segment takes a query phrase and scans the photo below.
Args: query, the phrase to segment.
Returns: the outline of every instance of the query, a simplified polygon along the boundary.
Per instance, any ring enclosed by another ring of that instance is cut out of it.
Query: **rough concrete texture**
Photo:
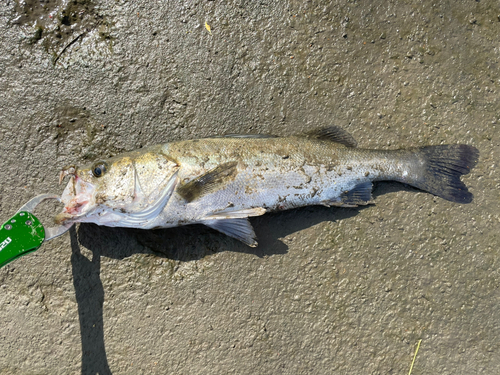
[[[500,6],[496,0],[426,1],[251,1],[85,0],[65,1],[6,1],[0,2],[0,141],[1,221],[8,219],[22,203],[39,193],[63,191],[57,184],[58,171],[63,167],[153,144],[218,134],[258,132],[286,135],[336,123],[352,133],[362,148],[394,148],[443,143],[468,143],[481,150],[479,166],[464,179],[476,197],[470,205],[454,204],[396,183],[379,183],[375,189],[376,205],[360,209],[306,208],[252,219],[261,244],[255,250],[202,226],[147,231],[81,226],[0,270],[0,373],[5,374],[373,374],[407,374],[418,340],[422,340],[412,374],[500,374],[499,175]],[[48,220],[59,207],[44,205],[38,212]]]

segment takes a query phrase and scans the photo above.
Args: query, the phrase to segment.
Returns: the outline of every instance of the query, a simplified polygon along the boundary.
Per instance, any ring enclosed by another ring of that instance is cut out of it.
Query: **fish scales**
[[[285,209],[309,205],[326,203],[339,196],[342,192],[350,190],[357,184],[379,178],[386,178],[404,168],[404,162],[388,163],[390,152],[352,149],[340,147],[334,143],[297,137],[283,138],[253,139],[228,139],[218,138],[190,141],[177,142],[165,145],[164,152],[180,163],[179,177],[184,183],[223,163],[234,160],[238,161],[236,178],[219,191],[203,197],[189,205],[184,204],[182,197],[178,197],[175,207],[176,216],[203,217],[211,210],[224,209],[231,203],[235,209],[247,207],[263,207],[270,210]],[[171,212],[165,212],[168,221],[174,217]],[[172,201],[167,208],[175,208]]]
[[[455,202],[466,203],[472,201],[472,195],[460,179],[460,175],[467,174],[477,161],[479,152],[472,146],[460,145],[429,146],[404,150],[373,150],[356,148],[355,139],[340,128],[330,127],[304,135],[285,137],[246,136],[218,137],[174,142],[143,149],[98,162],[80,169],[73,166],[62,170],[61,178],[68,174],[72,177],[61,197],[65,207],[55,220],[60,223],[75,222],[92,222],[100,225],[142,228],[146,229],[172,227],[195,223],[202,223],[252,246],[256,246],[255,234],[247,218],[268,212],[310,205],[343,206],[352,207],[371,203],[372,181],[393,180],[406,183]]]

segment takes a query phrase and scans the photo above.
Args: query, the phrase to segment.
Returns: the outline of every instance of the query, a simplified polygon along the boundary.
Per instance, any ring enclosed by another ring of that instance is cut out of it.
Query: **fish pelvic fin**
[[[422,166],[422,170],[410,181],[402,179],[398,181],[407,183],[415,187],[429,192],[446,200],[458,203],[470,203],[473,199],[473,194],[469,192],[466,185],[461,181],[460,177],[469,173],[472,168],[476,165],[479,157],[479,152],[475,147],[462,144],[457,145],[450,145],[428,146],[422,147],[415,150],[419,162]]]
[[[247,218],[237,218],[235,219],[214,219],[204,220],[199,223],[201,223],[224,234],[228,236],[236,239],[251,247],[256,247],[258,244],[254,230]]]
[[[252,226],[246,217],[263,215],[267,210],[261,207],[236,210],[232,207],[228,207],[228,208],[213,214],[204,218],[200,223],[208,226],[216,230],[240,241],[251,247],[256,247],[258,244],[256,240],[256,236]]]
[[[330,126],[313,130],[306,133],[306,136],[310,138],[316,138],[316,139],[329,141],[341,144],[347,147],[353,148],[357,147],[357,142],[352,135],[345,130],[337,126]]]
[[[177,193],[188,202],[191,202],[205,195],[216,191],[224,187],[229,182],[233,181],[237,174],[237,161],[222,164],[189,182],[179,187]]]

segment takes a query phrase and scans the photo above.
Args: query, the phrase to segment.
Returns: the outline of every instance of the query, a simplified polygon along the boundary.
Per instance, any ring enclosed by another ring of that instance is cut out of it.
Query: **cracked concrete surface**
[[[218,134],[258,132],[287,135],[330,124],[340,125],[353,134],[362,148],[395,148],[444,143],[468,143],[480,149],[480,163],[464,180],[476,197],[470,205],[454,204],[396,183],[379,183],[375,190],[376,205],[358,209],[312,207],[251,219],[261,244],[255,250],[198,225],[155,232],[83,225],[0,270],[0,372],[7,374],[166,374],[406,374],[418,340],[422,341],[412,374],[500,374],[499,211],[499,62],[500,8],[496,1],[242,1],[37,1],[6,1],[0,2],[0,141],[1,221],[8,219],[25,201],[40,193],[63,191],[56,183],[61,167],[158,143]],[[39,210],[46,223],[58,208],[46,204]]]

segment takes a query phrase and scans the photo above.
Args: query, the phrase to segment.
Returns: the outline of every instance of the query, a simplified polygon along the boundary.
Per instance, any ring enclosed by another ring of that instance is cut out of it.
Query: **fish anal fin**
[[[338,198],[321,202],[324,206],[331,207],[329,206],[348,207],[357,207],[361,205],[366,205],[372,203],[372,182],[368,181],[356,185],[353,189],[343,192]]]
[[[353,148],[357,147],[357,142],[352,135],[345,130],[337,126],[331,126],[313,130],[306,133],[308,137],[339,143],[347,147]]]
[[[228,183],[234,180],[237,174],[237,161],[222,164],[178,188],[177,193],[188,202],[191,202],[202,196],[213,192],[223,187]]]
[[[357,185],[352,189],[343,193],[340,198],[342,203],[342,207],[355,207],[361,205],[366,205],[372,203],[372,184],[371,180]]]
[[[251,247],[256,247],[258,244],[256,240],[256,236],[253,228],[248,219],[244,218],[236,218],[234,219],[219,219],[203,220],[199,222],[226,235],[236,239],[242,242]]]
[[[205,218],[209,220],[214,219],[222,220],[225,219],[245,218],[247,217],[260,216],[266,213],[266,209],[261,207],[236,210],[231,207],[217,212]]]

